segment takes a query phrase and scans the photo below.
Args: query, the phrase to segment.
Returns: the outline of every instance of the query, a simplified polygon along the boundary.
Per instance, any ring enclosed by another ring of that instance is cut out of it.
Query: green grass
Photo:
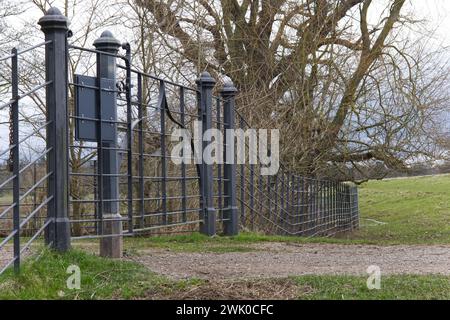
[[[371,181],[361,186],[360,195],[361,229],[347,238],[351,240],[362,240],[367,243],[388,244],[450,244],[450,175],[383,180],[385,181]],[[385,224],[378,224],[366,219],[372,219]]]
[[[64,254],[58,254],[49,250],[44,250],[36,257],[30,257],[22,264],[21,273],[16,276],[11,269],[0,276],[0,300],[9,299],[135,299],[169,295],[175,291],[182,290],[187,286],[197,283],[195,279],[188,281],[171,281],[164,277],[154,274],[138,263],[106,259],[77,250],[73,250]],[[71,265],[79,266],[81,273],[81,290],[68,290],[66,283],[67,279],[71,274],[67,274],[67,268]]]
[[[346,276],[309,276],[293,277],[294,281],[300,286],[301,290],[299,299],[309,299],[314,300],[318,299],[335,300],[432,300],[439,299],[446,300],[450,299],[450,277],[434,275],[421,276],[411,275],[399,275],[391,276],[381,277],[381,289],[368,290],[366,282],[368,277]]]

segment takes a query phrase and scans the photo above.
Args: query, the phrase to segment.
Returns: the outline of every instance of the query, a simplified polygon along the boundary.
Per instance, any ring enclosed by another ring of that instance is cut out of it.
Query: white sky
[[[430,30],[435,29],[436,33],[432,37],[436,39],[436,41],[440,43],[444,46],[450,46],[450,0],[409,0],[408,6],[405,10],[412,10],[415,17],[419,19],[423,19],[428,22]]]
[[[450,0],[407,0],[407,4],[402,10],[402,14],[412,13],[415,19],[422,20],[427,23],[427,31],[421,31],[422,36],[431,37],[434,43],[443,46],[450,46]],[[37,10],[27,10],[27,13],[19,18],[14,18],[10,23],[15,26],[25,23],[30,23],[31,21],[38,20],[42,14]],[[378,20],[380,16],[380,10],[385,8],[388,0],[373,0],[372,6],[369,12],[369,18],[376,20]],[[35,8],[35,6],[26,2],[29,0],[11,0],[11,2],[19,2],[23,4],[23,8]],[[64,7],[64,0],[57,0],[52,1],[53,5],[61,9]],[[122,31],[121,24],[116,27],[108,27],[120,35]],[[77,21],[72,21],[72,29],[77,25]],[[188,0],[191,1],[198,1],[196,0]]]

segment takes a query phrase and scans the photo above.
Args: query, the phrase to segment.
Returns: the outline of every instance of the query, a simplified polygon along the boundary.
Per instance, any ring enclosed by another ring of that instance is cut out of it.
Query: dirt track
[[[450,246],[380,246],[358,245],[308,244],[264,243],[249,246],[255,251],[235,253],[181,253],[155,249],[140,251],[140,255],[131,259],[142,263],[155,272],[177,279],[189,278],[193,277],[205,279],[234,279],[273,278],[311,274],[333,274],[366,275],[367,266],[374,265],[380,266],[382,274],[437,274],[450,275]]]

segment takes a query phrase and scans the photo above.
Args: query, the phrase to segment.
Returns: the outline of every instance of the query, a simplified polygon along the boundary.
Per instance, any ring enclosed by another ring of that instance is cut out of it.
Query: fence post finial
[[[67,71],[67,48],[68,20],[57,8],[51,7],[38,23],[45,35],[46,44],[45,53],[46,82],[50,83],[46,87],[46,116],[48,122],[46,140],[48,153],[47,164],[47,171],[52,173],[48,183],[48,197],[52,199],[48,206],[47,220],[49,224],[46,230],[46,243],[56,250],[63,252],[70,248],[70,223],[68,217],[68,136]]]
[[[224,234],[228,236],[233,236],[239,234],[238,212],[236,196],[236,165],[234,159],[234,137],[232,141],[228,141],[229,139],[227,134],[224,135],[224,170],[224,208],[223,212],[224,222]],[[230,129],[235,129],[235,98],[237,91],[232,81],[230,80],[224,82],[221,92],[222,99],[224,100],[223,111],[223,118],[225,132]]]
[[[98,191],[100,194],[100,199],[107,200],[101,203],[99,208],[100,224],[99,232],[101,236],[112,235],[109,237],[100,237],[100,255],[104,257],[117,258],[121,258],[123,253],[122,220],[119,210],[119,181],[118,179],[119,167],[117,147],[117,125],[115,122],[117,119],[117,110],[116,97],[111,104],[100,106],[101,112],[109,115],[108,119],[103,119],[103,115],[99,115],[102,120],[111,120],[111,123],[105,122],[100,125],[107,125],[112,126],[112,141],[102,141],[101,133],[98,136],[98,143],[101,147],[98,159],[98,167],[102,182]],[[96,49],[107,54],[97,53],[97,75],[99,87],[104,90],[108,89],[115,90],[116,78],[116,56],[121,46],[121,42],[115,38],[110,31],[106,30],[93,43]]]
[[[214,207],[213,196],[214,191],[213,186],[214,181],[213,176],[213,166],[205,163],[203,156],[203,152],[208,145],[208,141],[202,141],[201,156],[202,161],[200,166],[201,206],[202,210],[201,217],[202,222],[200,226],[200,232],[209,236],[212,236],[216,234],[216,211]],[[204,71],[196,81],[198,88],[199,119],[202,124],[201,128],[202,131],[200,136],[203,137],[203,135],[207,130],[212,128],[212,91],[216,82],[208,72]]]

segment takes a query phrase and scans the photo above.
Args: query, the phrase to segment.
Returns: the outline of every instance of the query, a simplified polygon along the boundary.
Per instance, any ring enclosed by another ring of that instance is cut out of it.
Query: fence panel
[[[73,239],[100,238],[100,251],[103,256],[118,257],[122,254],[123,237],[144,234],[150,235],[199,231],[210,236],[219,233],[232,236],[243,230],[293,236],[330,236],[359,227],[358,193],[355,186],[339,181],[299,176],[281,164],[277,174],[264,175],[261,155],[253,147],[258,136],[244,117],[236,111],[235,100],[237,89],[228,81],[218,91],[209,73],[202,73],[195,88],[169,81],[141,71],[132,66],[130,45],[121,43],[107,30],[94,43],[94,49],[68,45],[67,19],[56,8],[51,8],[39,22],[45,35],[45,42],[20,51],[13,49],[10,55],[0,59],[1,75],[9,89],[1,95],[0,111],[2,142],[9,136],[9,143],[0,147],[0,274],[12,264],[18,272],[22,254],[39,238],[45,234],[45,243],[58,251],[66,251]],[[223,138],[215,141],[215,155],[223,155],[223,163],[206,163],[202,153],[212,146],[202,135],[209,129],[214,129]],[[21,66],[31,61],[43,66],[45,74],[37,72],[32,81],[24,82],[20,76]],[[79,64],[77,70],[68,71],[68,61],[73,53],[89,61],[96,58],[96,64]],[[239,142],[227,131],[241,128],[244,139],[240,146],[248,151],[248,157],[241,157],[235,147]],[[30,110],[38,110],[37,114],[29,114]]]

